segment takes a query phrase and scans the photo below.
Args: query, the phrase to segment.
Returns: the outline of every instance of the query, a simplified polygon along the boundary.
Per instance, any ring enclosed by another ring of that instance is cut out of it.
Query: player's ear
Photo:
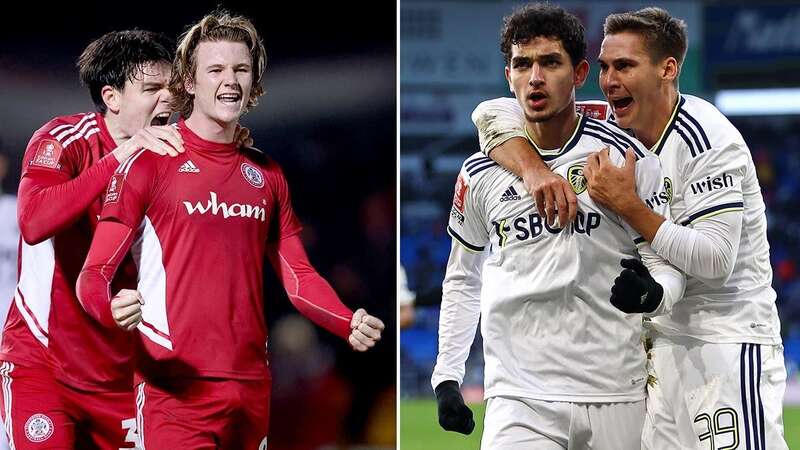
[[[104,85],[101,89],[100,95],[108,110],[114,113],[118,113],[120,109],[121,97],[121,92],[115,88],[109,85]]]
[[[671,82],[678,78],[680,69],[676,58],[672,57],[667,57],[664,61],[662,65],[662,75],[665,80]]]
[[[583,86],[587,78],[589,71],[589,66],[588,62],[584,59],[577,64],[574,69],[574,87],[579,88]]]
[[[191,95],[195,95],[195,88],[193,80],[191,78],[187,77],[184,81],[184,87],[187,93]]]
[[[511,93],[515,95],[514,89],[510,76],[510,68],[506,65],[504,71],[506,80],[507,80],[509,87]]]

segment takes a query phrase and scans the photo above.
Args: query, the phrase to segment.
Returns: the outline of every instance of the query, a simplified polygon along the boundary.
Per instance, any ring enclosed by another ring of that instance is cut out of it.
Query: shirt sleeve
[[[477,330],[480,314],[481,272],[486,252],[476,253],[453,241],[451,251],[443,284],[438,333],[439,350],[435,367],[432,375],[431,382],[433,389],[444,381],[452,380],[461,385],[464,377],[466,361]]]
[[[690,226],[682,226],[666,221],[660,226],[652,243],[654,250],[680,268],[686,273],[715,288],[722,287],[732,273],[740,240],[742,217],[742,211],[732,211],[728,213],[706,218]]]
[[[29,244],[34,245],[51,237],[73,224],[101,194],[118,163],[114,156],[109,154],[81,173],[81,161],[88,150],[81,140],[74,141],[65,149],[57,138],[46,133],[38,133],[31,140],[23,157],[22,176],[18,192],[19,199],[17,213],[20,230],[24,240]]]
[[[655,252],[650,243],[646,241],[628,224],[623,222],[624,226],[636,245],[642,262],[646,266],[654,280],[662,286],[664,294],[660,305],[655,311],[646,315],[650,317],[669,313],[672,309],[673,305],[683,297],[686,280],[685,275],[677,268]],[[637,192],[642,201],[656,213],[665,217],[669,222],[670,218],[669,201],[667,187],[659,160],[647,152],[645,157],[637,160],[636,174]]]
[[[744,144],[735,142],[722,149],[710,149],[689,159],[683,170],[684,175],[683,194],[686,209],[680,221],[679,225],[690,225],[710,217],[729,212],[743,210],[743,203],[742,182],[746,174],[750,152]]]
[[[53,127],[46,127],[36,132],[29,142],[23,157],[22,172],[22,178],[30,175],[39,173],[56,174],[61,176],[65,180],[73,178],[79,173],[84,154],[89,151],[82,139],[75,140],[64,146],[58,135],[54,136],[46,130]]]
[[[77,281],[76,290],[79,301],[86,312],[104,326],[114,328],[116,324],[111,313],[110,304],[112,297],[110,289],[112,280],[122,261],[132,244],[134,236],[134,230],[126,225],[121,223],[107,221],[99,223],[96,230],[85,262]]]
[[[488,156],[491,150],[514,137],[520,137],[527,139],[524,131],[525,121],[524,114],[521,107],[516,99],[503,97],[482,102],[474,110],[471,117],[478,131],[479,142],[481,151]]]
[[[663,222],[652,243],[654,250],[687,273],[714,287],[721,287],[731,275],[736,261],[736,254],[741,236],[743,203],[742,182],[748,167],[749,152],[743,143],[733,142],[723,149],[712,149],[692,155],[684,170],[686,177],[682,194],[687,208],[677,224]]]
[[[274,197],[277,202],[276,212],[273,216],[273,222],[269,232],[268,242],[274,242],[297,234],[302,230],[302,226],[293,209],[291,199],[288,183],[282,170],[275,164],[276,169],[274,180]]]
[[[122,163],[114,174],[110,178],[104,199],[104,204],[100,221],[115,221],[126,225],[130,228],[137,230],[143,219],[151,196],[151,192],[155,183],[155,171],[152,165],[147,164],[146,150],[140,150]]]
[[[319,275],[309,261],[300,238],[295,235],[285,238],[273,243],[268,244],[267,253],[271,264],[278,274],[291,302],[298,311],[318,325],[344,339],[348,338],[351,332],[350,322],[354,313],[343,304],[336,293],[323,277]]]
[[[468,173],[466,167],[469,163],[462,169],[457,179],[455,187],[455,191],[447,230],[451,237],[470,252],[482,252],[489,240],[489,234],[485,219],[485,208],[473,180]],[[482,164],[481,159],[473,164]],[[490,161],[487,157],[482,157],[486,160]]]

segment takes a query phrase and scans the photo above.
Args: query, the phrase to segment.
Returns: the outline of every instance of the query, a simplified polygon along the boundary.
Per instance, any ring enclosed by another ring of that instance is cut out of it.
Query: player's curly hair
[[[97,111],[104,115],[108,108],[102,98],[101,92],[104,86],[110,86],[119,90],[124,89],[126,81],[133,80],[140,75],[143,68],[149,64],[162,62],[167,64],[171,63],[174,53],[174,41],[160,33],[135,29],[131,30],[110,32],[91,42],[84,50],[77,61],[80,79],[83,85],[87,86]]]
[[[185,117],[189,117],[193,109],[194,96],[188,93],[185,86],[185,80],[194,80],[197,67],[197,47],[201,42],[216,41],[241,42],[247,45],[252,58],[252,68],[253,82],[246,108],[248,110],[257,104],[257,100],[264,92],[262,84],[267,58],[264,46],[252,22],[244,16],[235,16],[224,10],[218,10],[207,15],[181,35],[173,65],[169,88],[172,95],[171,108]]]
[[[586,47],[585,30],[578,18],[559,7],[548,3],[534,3],[522,7],[516,10],[510,15],[505,17],[501,35],[500,47],[507,65],[510,63],[513,45],[522,44],[541,36],[560,40],[564,48],[570,57],[573,67],[586,58]]]
[[[685,22],[681,19],[672,17],[666,10],[656,7],[648,7],[636,11],[609,15],[604,22],[604,34],[608,35],[629,32],[637,33],[644,37],[646,47],[652,62],[661,61],[668,57],[675,57],[680,68],[684,60],[688,46],[687,27]]]

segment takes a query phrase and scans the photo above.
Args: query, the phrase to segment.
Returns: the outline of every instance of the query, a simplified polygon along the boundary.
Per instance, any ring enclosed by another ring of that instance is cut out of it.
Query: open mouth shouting
[[[633,98],[628,96],[629,97],[623,97],[611,100],[611,104],[613,108],[614,113],[618,116],[626,114],[632,107],[633,102],[634,102]]]
[[[152,119],[150,125],[153,126],[158,126],[167,125],[171,112],[165,111],[155,115]]]
[[[541,91],[535,91],[529,94],[527,99],[529,104],[534,110],[538,110],[543,108],[546,106],[547,98],[546,94]]]

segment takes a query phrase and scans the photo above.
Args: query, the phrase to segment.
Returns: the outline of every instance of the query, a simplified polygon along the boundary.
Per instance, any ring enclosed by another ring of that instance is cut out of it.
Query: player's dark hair
[[[193,25],[181,36],[176,53],[169,88],[172,95],[171,108],[185,117],[189,117],[193,111],[194,95],[187,92],[186,81],[194,81],[197,68],[197,48],[201,42],[216,42],[223,41],[244,43],[248,47],[252,61],[252,86],[245,110],[248,110],[257,104],[258,99],[264,92],[262,82],[267,60],[266,50],[253,23],[247,18],[243,16],[232,15],[223,9],[219,9],[202,18],[199,22]]]
[[[97,111],[103,114],[108,110],[102,98],[101,92],[104,86],[110,86],[119,90],[123,89],[127,81],[139,76],[143,67],[149,64],[162,62],[171,63],[174,53],[174,42],[164,34],[141,30],[128,30],[108,33],[90,43],[82,53],[77,62],[81,81],[89,90]]]
[[[548,3],[535,3],[521,7],[505,18],[501,36],[500,46],[507,65],[510,63],[513,45],[526,43],[540,36],[560,40],[564,48],[570,57],[573,67],[585,59],[587,47],[584,28],[578,18],[559,7]]]
[[[659,62],[669,57],[674,57],[680,69],[684,60],[688,46],[687,27],[685,22],[681,19],[672,17],[666,10],[656,7],[648,7],[636,11],[609,15],[604,22],[604,34],[608,35],[626,32],[632,32],[640,34],[644,39],[644,43],[652,62]]]

